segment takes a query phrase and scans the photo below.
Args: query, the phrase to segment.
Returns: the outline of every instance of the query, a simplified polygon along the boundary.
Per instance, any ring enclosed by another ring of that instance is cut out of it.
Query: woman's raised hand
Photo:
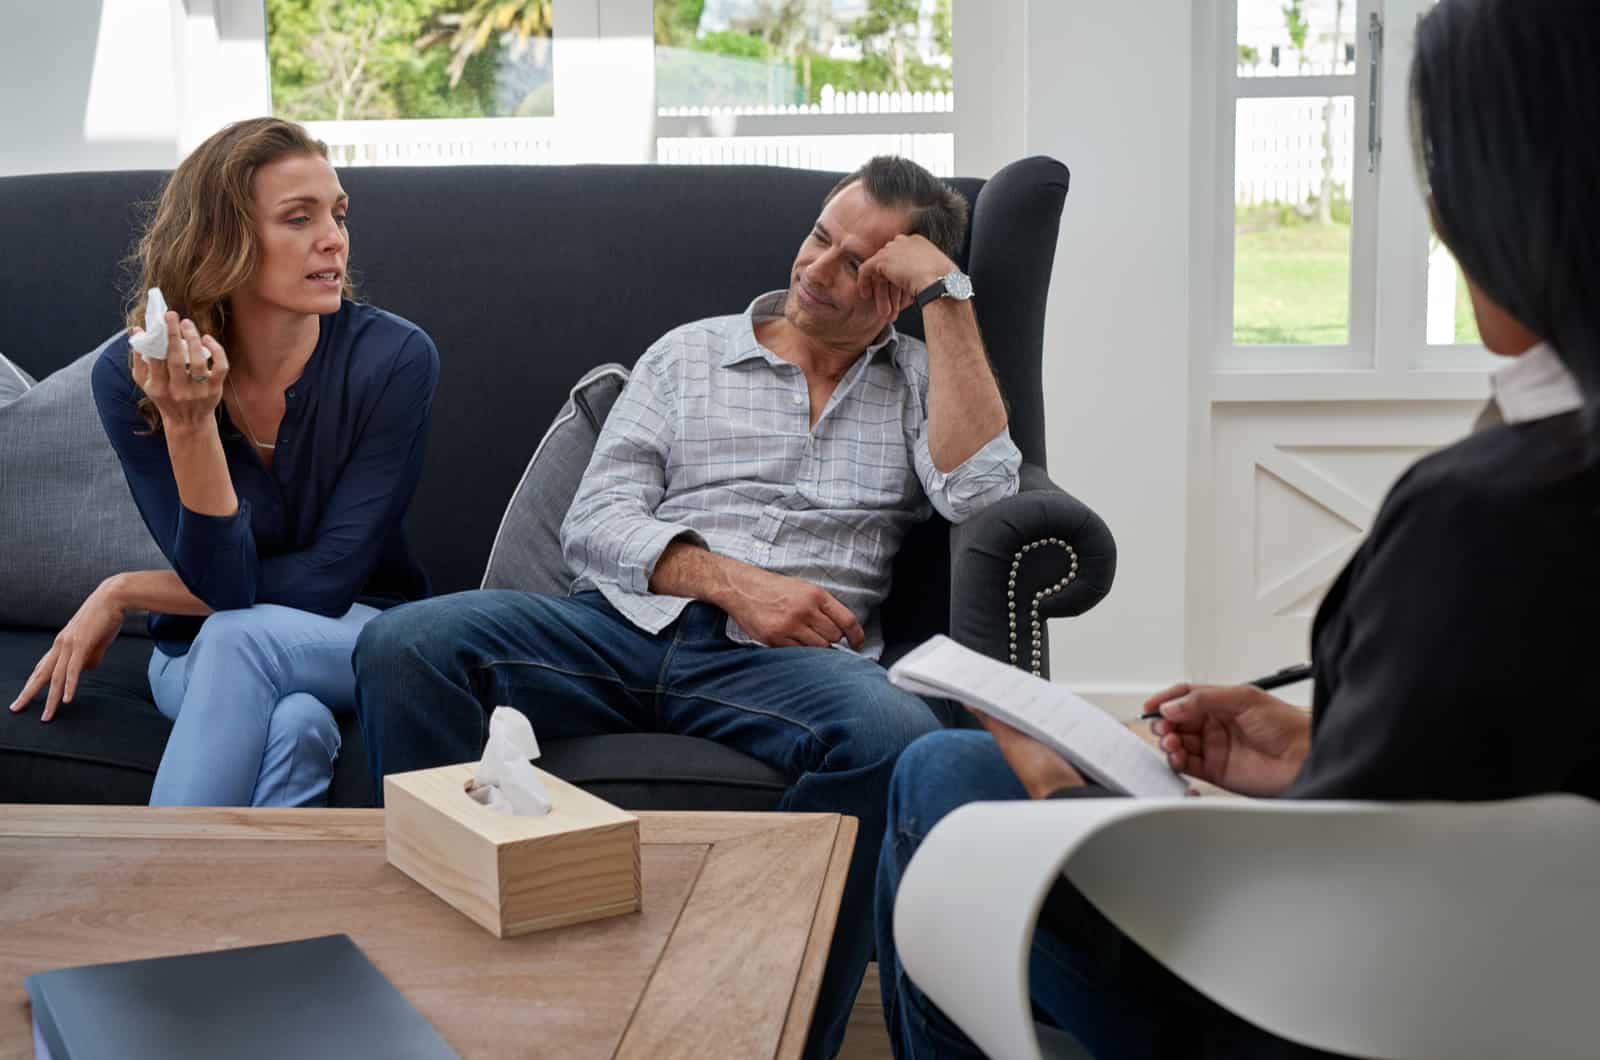
[[[179,430],[197,427],[214,421],[215,411],[221,399],[228,370],[228,361],[223,347],[209,335],[201,336],[192,320],[181,319],[170,310],[165,317],[168,336],[166,360],[147,361],[141,355],[133,358],[133,380],[155,405],[162,417],[163,429]],[[140,329],[132,328],[130,333],[137,334]]]

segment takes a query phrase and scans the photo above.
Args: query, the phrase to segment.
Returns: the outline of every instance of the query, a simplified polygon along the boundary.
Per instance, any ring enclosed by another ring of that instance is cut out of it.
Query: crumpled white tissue
[[[165,360],[167,356],[168,335],[164,317],[168,307],[159,288],[152,288],[148,290],[145,313],[144,328],[142,333],[130,339],[130,346],[146,360]]]
[[[552,805],[548,792],[530,762],[540,754],[531,724],[525,715],[509,707],[499,706],[491,714],[489,738],[482,757],[474,772],[474,783],[467,791],[475,800],[495,810],[522,816],[541,816],[549,813]]]

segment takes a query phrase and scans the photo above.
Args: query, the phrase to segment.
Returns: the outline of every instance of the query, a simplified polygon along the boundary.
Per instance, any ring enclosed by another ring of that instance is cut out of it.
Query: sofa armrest
[[[1024,463],[1019,492],[951,529],[951,637],[966,646],[1048,677],[1048,654],[1044,626],[1048,618],[1075,616],[1093,607],[1110,591],[1116,568],[1116,546],[1108,526],[1093,510],[1052,482],[1042,468]]]

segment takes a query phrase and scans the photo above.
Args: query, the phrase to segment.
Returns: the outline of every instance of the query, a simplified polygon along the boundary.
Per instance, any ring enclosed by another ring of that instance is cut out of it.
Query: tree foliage
[[[547,59],[553,26],[553,0],[266,0],[274,113],[297,120],[462,117],[550,112],[552,98]],[[949,66],[928,62],[921,53],[923,0],[868,0],[866,12],[842,30],[861,47],[862,59],[836,58],[818,49],[814,0],[745,0],[743,14],[730,19],[726,30],[700,33],[707,0],[654,0],[655,43],[766,64],[781,96],[793,90],[794,102],[817,102],[824,84],[843,91],[948,90]],[[933,0],[931,42],[936,54],[949,55],[951,0]],[[527,49],[534,49],[535,59],[518,63]]]
[[[806,0],[752,0],[747,13],[729,20],[729,29],[700,33],[698,27],[705,8],[705,0],[656,0],[656,44],[784,65],[793,73],[798,103],[816,103],[825,84],[841,91],[942,91],[951,88],[950,68],[923,60],[920,54],[922,0],[869,0],[867,11],[847,27],[847,37],[861,46],[862,59],[833,57],[815,49],[808,38],[814,5]],[[951,0],[936,0],[932,13],[931,43],[938,54],[949,55],[951,44]]]
[[[677,47],[688,47],[694,42],[705,7],[705,0],[656,0],[654,9],[655,29],[655,43],[660,46]]]
[[[1309,27],[1304,11],[1303,0],[1289,0],[1281,10],[1285,20],[1285,27],[1290,40],[1300,57],[1299,62],[1304,65]]]
[[[494,113],[496,54],[482,51],[467,63],[457,83],[452,83],[449,67],[450,54],[441,49],[429,53],[418,48],[418,39],[437,15],[464,7],[462,0],[266,0],[274,113],[295,120],[337,120],[412,117],[464,117]]]
[[[473,0],[464,11],[439,11],[433,17],[434,29],[418,40],[418,46],[425,50],[439,44],[448,44],[452,55],[448,68],[452,89],[460,82],[467,66],[474,57],[486,53],[497,42],[509,37],[512,57],[519,58],[533,41],[550,39],[553,25],[553,0]]]

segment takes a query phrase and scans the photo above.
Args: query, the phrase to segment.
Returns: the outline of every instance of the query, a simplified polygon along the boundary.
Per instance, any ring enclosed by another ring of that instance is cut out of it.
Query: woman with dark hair
[[[1390,491],[1367,538],[1325,597],[1311,632],[1315,683],[1311,716],[1255,687],[1176,685],[1150,698],[1154,732],[1174,769],[1236,793],[1258,797],[1373,800],[1489,800],[1563,791],[1600,799],[1600,714],[1589,699],[1600,684],[1600,552],[1600,146],[1600,20],[1592,0],[1443,0],[1419,25],[1411,88],[1415,145],[1436,228],[1465,269],[1485,345],[1511,361],[1492,377],[1494,422],[1411,467]],[[1099,1057],[1325,1056],[1272,1037],[1211,1002],[1160,966],[1063,881],[1046,904],[1029,963],[1035,1007]],[[974,1056],[971,1043],[909,981],[895,960],[893,905],[901,875],[923,836],[954,808],[971,801],[1102,795],[1047,746],[987,719],[988,734],[953,730],[923,737],[901,756],[893,780],[878,882],[878,952],[885,1010],[897,1056]]]
[[[419,478],[438,369],[438,352],[425,332],[394,315],[350,300],[348,199],[321,143],[293,123],[264,117],[232,124],[203,142],[170,176],[134,254],[140,277],[129,306],[128,330],[107,341],[91,374],[95,401],[143,519],[173,569],[123,572],[104,581],[62,630],[11,707],[15,713],[46,687],[43,721],[72,699],[81,672],[98,664],[130,609],[147,610],[154,646],[148,675],[157,707],[175,723],[154,782],[151,804],[297,806],[324,803],[340,741],[335,713],[354,709],[352,648],[375,603],[425,596],[426,577],[411,555],[400,525]],[[133,350],[152,288],[168,302],[165,349]]]

